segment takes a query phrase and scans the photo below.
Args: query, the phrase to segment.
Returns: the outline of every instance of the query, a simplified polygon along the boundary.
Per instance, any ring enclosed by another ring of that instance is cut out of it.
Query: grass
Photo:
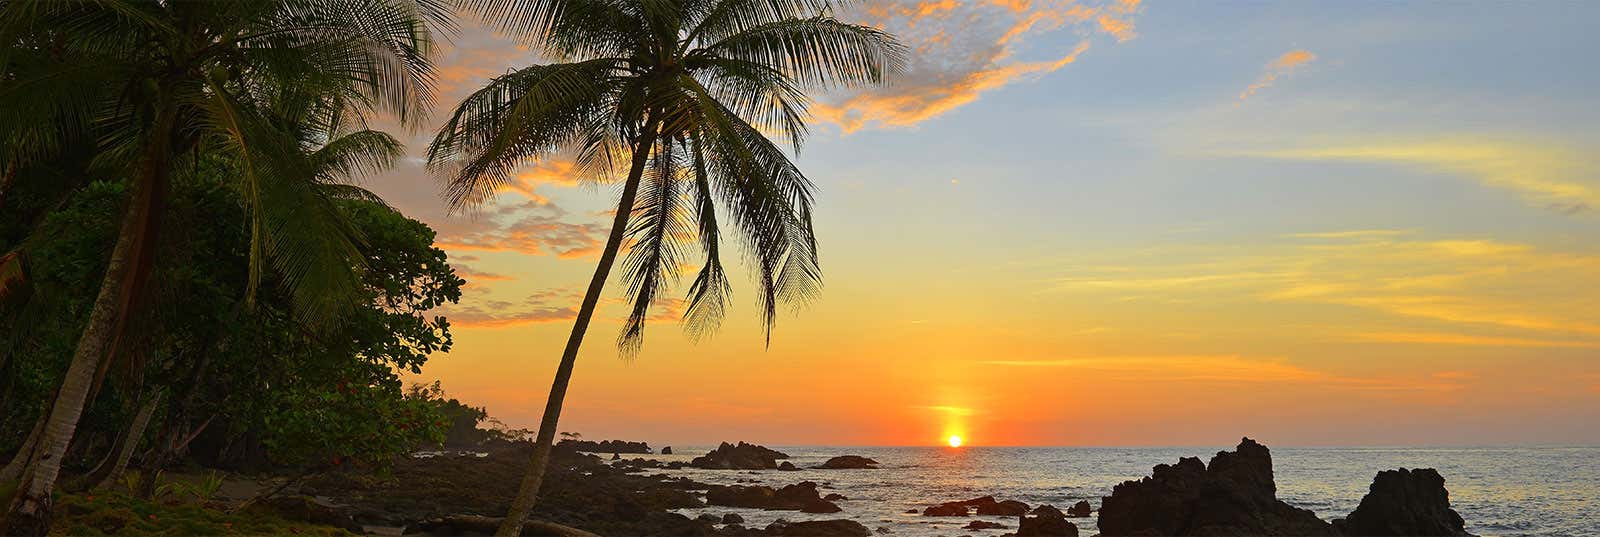
[[[93,493],[56,495],[51,535],[189,536],[196,535],[274,535],[347,536],[352,534],[341,528],[287,520],[272,514],[248,509],[234,514],[215,502],[170,500],[148,502],[133,498],[119,491],[101,491]],[[0,483],[0,498],[11,499],[15,489],[15,483]]]

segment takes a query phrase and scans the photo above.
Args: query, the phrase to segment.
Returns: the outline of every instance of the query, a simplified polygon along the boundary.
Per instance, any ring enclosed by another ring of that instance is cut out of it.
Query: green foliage
[[[183,535],[351,535],[341,528],[290,521],[271,514],[250,510],[235,513],[213,508],[199,502],[141,501],[123,493],[62,494],[56,501],[56,514],[52,534],[67,535],[117,535],[136,536]]]

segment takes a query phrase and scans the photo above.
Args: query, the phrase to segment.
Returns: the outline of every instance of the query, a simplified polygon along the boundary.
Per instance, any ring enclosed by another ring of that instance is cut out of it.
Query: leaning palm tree
[[[327,144],[367,113],[390,112],[409,123],[429,102],[431,79],[429,21],[442,21],[442,7],[431,0],[267,0],[244,2],[161,0],[0,0],[0,103],[1,168],[12,170],[43,164],[69,144],[87,141],[95,145],[94,173],[129,181],[131,194],[105,276],[33,454],[0,533],[38,535],[48,533],[52,488],[98,369],[119,350],[127,328],[141,313],[172,170],[207,152],[240,162],[240,191],[251,213],[252,290],[260,272],[269,266],[304,307],[308,319],[332,318],[343,298],[356,296],[359,256],[327,198],[301,132],[287,127],[273,107],[287,95],[304,96],[296,123],[313,126]],[[370,152],[378,156],[391,145],[378,141]]]
[[[803,302],[819,290],[820,273],[812,227],[812,185],[768,133],[775,133],[797,151],[805,134],[809,90],[879,83],[904,65],[905,49],[882,30],[835,20],[829,0],[481,0],[478,6],[507,30],[539,46],[559,63],[533,65],[499,76],[465,99],[439,131],[429,151],[430,164],[448,179],[446,194],[453,207],[470,207],[489,201],[520,166],[563,150],[571,153],[582,176],[599,181],[625,169],[611,230],[565,346],[539,428],[529,469],[498,534],[516,535],[536,501],[577,354],[621,246],[629,242],[623,273],[631,308],[618,342],[625,355],[638,352],[649,311],[677,276],[679,264],[697,243],[705,260],[690,286],[684,324],[692,338],[709,333],[724,317],[729,286],[720,255],[719,204],[735,226],[758,278],[768,341],[779,302]]]

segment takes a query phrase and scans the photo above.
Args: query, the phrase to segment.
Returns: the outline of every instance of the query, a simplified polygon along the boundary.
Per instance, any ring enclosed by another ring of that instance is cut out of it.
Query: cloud
[[[483,282],[496,281],[508,281],[516,279],[510,276],[494,273],[479,271],[465,264],[457,262],[451,264],[456,275],[466,280],[468,287],[475,286]],[[472,256],[460,256],[459,259]]]
[[[1519,194],[1531,205],[1570,214],[1588,211],[1600,205],[1600,187],[1594,183],[1596,168],[1594,160],[1554,145],[1517,142],[1459,139],[1400,141],[1241,153],[1247,156],[1294,160],[1390,163],[1411,166],[1431,171],[1470,177],[1487,186],[1509,190]]]
[[[913,51],[910,69],[888,86],[825,98],[811,107],[813,116],[851,132],[870,126],[882,128],[911,127],[977,100],[985,92],[1054,72],[1076,61],[1090,47],[1091,37],[1100,33],[1122,41],[1135,37],[1133,19],[1141,10],[1138,0],[1124,0],[1093,4],[1062,0],[1006,0],[962,2],[953,0],[873,0],[856,6],[858,18],[897,34]],[[1027,46],[1036,38],[1064,30],[1077,36],[1068,49]]]
[[[1287,76],[1296,71],[1299,67],[1315,60],[1317,55],[1305,50],[1294,50],[1284,54],[1266,65],[1263,72],[1257,80],[1242,91],[1239,97],[1240,101],[1246,100],[1261,90],[1273,85],[1280,77]]]
[[[963,417],[972,416],[976,414],[975,410],[965,407],[942,405],[913,405],[911,408],[936,411],[950,416]]]
[[[1228,355],[1177,355],[1173,356],[1104,356],[1033,360],[994,360],[979,362],[988,365],[1034,368],[1065,368],[1097,373],[1098,378],[1146,381],[1295,384],[1312,383],[1321,386],[1373,391],[1453,391],[1461,387],[1447,378],[1400,379],[1338,375],[1297,366],[1282,360],[1252,359]]]
[[[606,225],[594,222],[574,223],[566,221],[568,212],[546,200],[532,199],[525,202],[502,206],[481,217],[486,225],[472,227],[461,233],[441,234],[436,241],[436,245],[451,251],[463,250],[508,251],[531,255],[552,255],[562,258],[584,258],[598,253],[609,230]]]
[[[576,317],[576,306],[582,297],[574,289],[547,289],[530,294],[521,301],[485,300],[442,307],[438,311],[450,321],[453,327],[464,328],[502,328],[532,324],[570,321]]]
[[[1382,325],[1382,329],[1342,330],[1355,341],[1516,346],[1580,347],[1600,344],[1600,323],[1596,323],[1591,304],[1600,299],[1600,255],[1584,252],[1551,251],[1524,244],[1483,239],[1431,238],[1386,229],[1294,233],[1268,244],[1251,246],[1190,244],[1122,254],[1112,262],[1072,268],[1052,281],[1055,292],[1111,294],[1114,300],[1217,303],[1239,301],[1260,304],[1306,304],[1351,308],[1383,315],[1362,321]],[[1412,326],[1396,329],[1395,320],[1410,320]]]
[[[1354,339],[1378,342],[1397,343],[1505,347],[1566,348],[1600,348],[1600,342],[1531,339],[1527,338],[1484,336],[1448,333],[1385,332],[1355,334]]]

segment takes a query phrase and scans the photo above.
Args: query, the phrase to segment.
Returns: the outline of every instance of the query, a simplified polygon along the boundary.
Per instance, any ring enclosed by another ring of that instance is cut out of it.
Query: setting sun
[[[953,436],[948,437],[947,442],[950,447],[960,447],[963,441],[961,437],[956,435],[951,435]]]

